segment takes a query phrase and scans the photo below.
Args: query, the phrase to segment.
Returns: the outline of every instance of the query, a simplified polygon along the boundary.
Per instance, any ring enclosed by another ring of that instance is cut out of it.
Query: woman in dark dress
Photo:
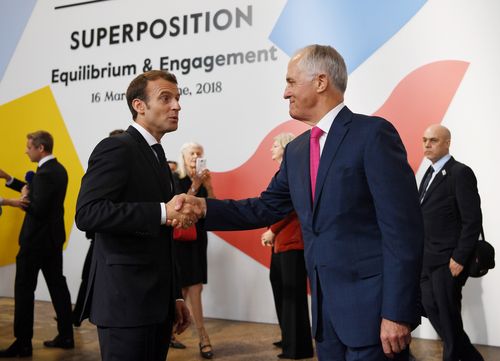
[[[177,259],[180,270],[180,274],[183,296],[189,306],[199,337],[199,343],[200,353],[202,357],[209,359],[213,357],[213,352],[209,337],[204,327],[203,311],[201,295],[203,287],[207,282],[207,233],[197,223],[196,228],[197,239],[193,241],[175,241]],[[181,154],[177,172],[178,178],[178,192],[201,197],[205,197],[215,198],[211,182],[210,173],[207,169],[197,172],[196,165],[196,160],[203,157],[204,151],[202,145],[195,143],[186,143],[181,148]]]

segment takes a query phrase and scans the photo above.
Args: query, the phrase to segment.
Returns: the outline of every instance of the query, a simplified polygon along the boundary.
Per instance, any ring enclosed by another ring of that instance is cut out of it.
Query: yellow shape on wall
[[[83,173],[83,169],[64,121],[60,113],[50,88],[48,86],[0,106],[0,132],[2,140],[2,149],[0,153],[0,168],[16,178],[23,180],[27,171],[36,170],[37,164],[31,163],[25,152],[27,139],[26,135],[34,131],[43,130],[48,131],[54,138],[54,154],[58,160],[67,170],[69,179],[66,197],[64,204],[65,212],[65,229],[68,240],[74,221],[76,201]],[[15,262],[15,257],[19,248],[18,243],[18,237],[24,217],[24,211],[10,207],[3,207],[3,213],[0,217],[0,267]],[[4,186],[1,179],[0,190],[0,196],[7,198],[15,198],[20,197],[18,193]]]

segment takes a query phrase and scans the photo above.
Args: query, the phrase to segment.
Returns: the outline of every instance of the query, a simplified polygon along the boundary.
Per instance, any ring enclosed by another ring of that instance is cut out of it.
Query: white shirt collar
[[[436,162],[432,164],[433,170],[434,168],[434,173],[438,173],[448,161],[451,157],[451,156],[452,155],[448,154],[444,156]]]
[[[38,167],[40,167],[48,161],[52,159],[55,159],[55,156],[51,154],[50,154],[46,156],[41,159],[38,163]]]
[[[329,131],[332,125],[334,120],[342,109],[345,106],[343,102],[342,102],[332,109],[326,114],[323,117],[316,125],[316,127],[320,128],[324,133],[322,137],[328,134]]]
[[[146,141],[150,147],[156,144],[159,144],[153,136],[143,127],[139,124],[135,122],[131,125],[136,129],[137,129]]]

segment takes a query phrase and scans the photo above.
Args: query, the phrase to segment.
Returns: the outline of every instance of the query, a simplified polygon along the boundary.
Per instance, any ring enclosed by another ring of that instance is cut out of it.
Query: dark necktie
[[[160,171],[162,175],[170,186],[171,190],[172,188],[171,175],[163,148],[158,142],[157,144],[152,145],[152,148],[155,152],[158,158],[160,169]]]
[[[431,164],[427,170],[424,176],[424,177],[419,191],[420,199],[421,204],[424,198],[430,181],[434,172],[434,169]]]
[[[310,172],[312,199],[314,201],[316,182],[317,174],[319,166],[320,156],[320,148],[319,139],[324,132],[319,127],[314,127],[311,129],[310,140]]]

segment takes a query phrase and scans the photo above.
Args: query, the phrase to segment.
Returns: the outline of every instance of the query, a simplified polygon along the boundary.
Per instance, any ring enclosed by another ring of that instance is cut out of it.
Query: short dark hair
[[[42,144],[44,148],[44,151],[50,154],[52,153],[54,143],[52,135],[46,131],[42,130],[40,130],[27,134],[27,139],[31,140],[33,145],[38,148]]]
[[[174,74],[167,72],[169,71],[156,70],[152,70],[141,74],[131,81],[129,85],[126,93],[127,103],[130,110],[132,114],[133,119],[135,120],[137,116],[137,113],[133,107],[132,103],[134,99],[139,99],[147,103],[148,99],[146,92],[146,88],[149,81],[153,81],[159,79],[163,79],[177,85],[177,80]]]
[[[112,131],[109,134],[109,136],[115,136],[121,134],[125,132],[125,130],[121,129],[116,129]]]

